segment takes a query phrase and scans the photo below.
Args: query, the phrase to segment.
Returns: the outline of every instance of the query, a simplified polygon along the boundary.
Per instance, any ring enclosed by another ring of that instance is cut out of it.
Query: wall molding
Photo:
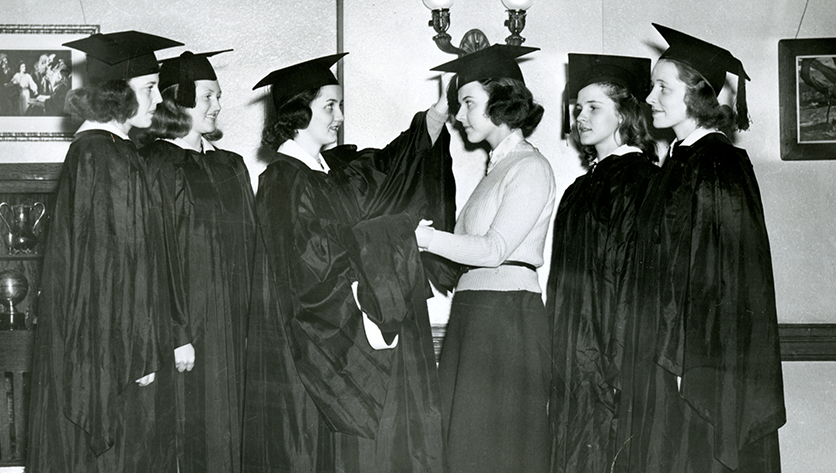
[[[836,361],[836,324],[779,324],[779,333],[782,361]]]
[[[813,324],[803,324],[785,323],[778,326],[781,354],[781,360],[787,362],[836,361],[836,324],[817,323]],[[439,357],[447,325],[439,324],[432,324],[433,343],[437,359]]]

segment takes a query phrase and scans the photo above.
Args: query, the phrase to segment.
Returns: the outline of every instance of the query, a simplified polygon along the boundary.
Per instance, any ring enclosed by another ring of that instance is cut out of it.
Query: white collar
[[[721,131],[714,129],[710,129],[698,127],[680,142],[682,146],[689,146],[705,136],[712,133],[722,133]]]
[[[120,137],[125,140],[130,140],[129,136],[123,131],[112,123],[106,123],[90,121],[84,121],[79,127],[75,133],[76,134],[80,133],[84,131],[93,130],[101,130],[109,132]]]
[[[215,148],[213,144],[202,136],[201,137],[201,149],[195,149],[190,146],[186,146],[186,143],[181,140],[177,140],[166,138],[162,139],[168,142],[183,149],[187,149],[192,150],[198,152],[202,152],[215,151]]]
[[[641,149],[635,146],[625,144],[618,147],[607,155],[610,156],[622,156],[626,154],[635,152],[642,153]]]
[[[622,156],[629,153],[634,152],[642,153],[642,150],[637,147],[630,145],[623,144],[619,146],[605,156],[601,157],[596,157],[589,165],[591,170],[595,168],[598,164],[607,158],[611,156]]]
[[[521,130],[516,129],[499,143],[496,148],[489,153],[489,160],[486,172],[487,175],[496,165],[499,162],[511,152],[524,138]]]
[[[278,148],[278,152],[294,158],[300,161],[312,170],[327,173],[330,171],[330,167],[329,167],[320,153],[317,158],[313,157],[298,144],[298,143],[291,139],[286,141]]]

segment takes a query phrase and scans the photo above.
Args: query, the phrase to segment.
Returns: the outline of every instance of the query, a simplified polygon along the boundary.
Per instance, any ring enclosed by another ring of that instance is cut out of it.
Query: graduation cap
[[[339,85],[338,81],[330,69],[338,60],[349,53],[345,52],[313,59],[271,72],[254,86],[253,90],[264,86],[271,85],[271,93],[273,101],[277,110],[294,96],[306,90],[317,89],[327,85]]]
[[[738,127],[742,129],[748,129],[748,112],[745,94],[745,82],[750,79],[744,69],[741,61],[733,56],[728,50],[691,36],[664,26],[652,23],[669,45],[659,58],[677,61],[686,64],[698,72],[713,88],[715,95],[719,95],[725,83],[726,71],[738,76],[737,99]]]
[[[159,88],[163,90],[173,85],[178,85],[175,101],[183,107],[192,108],[196,106],[195,93],[195,80],[217,80],[216,74],[208,58],[217,54],[232,51],[232,49],[200,53],[183,52],[180,56],[161,60]]]
[[[65,43],[62,45],[85,52],[87,56],[87,68],[89,79],[93,82],[113,80],[127,80],[131,78],[159,72],[159,66],[154,51],[184,45],[182,43],[162,37],[135,31],[124,31],[105,34],[98,33],[85,38]]]
[[[623,86],[642,103],[649,93],[651,62],[649,58],[644,58],[624,56],[568,53],[568,73],[566,103],[564,110],[564,133],[569,133],[570,125],[569,116],[569,101],[577,98],[579,91],[588,85],[595,83],[608,83]]]
[[[644,101],[649,93],[651,62],[649,58],[588,54],[582,54],[568,53],[568,81],[567,86],[569,99],[576,98],[580,90],[590,84],[605,82],[623,86],[640,101]]]
[[[435,67],[430,70],[456,73],[455,86],[458,88],[470,82],[491,78],[509,78],[518,80],[524,83],[523,75],[517,63],[516,58],[538,50],[540,48],[519,46],[514,46],[503,44],[496,44],[462,56],[456,59]]]

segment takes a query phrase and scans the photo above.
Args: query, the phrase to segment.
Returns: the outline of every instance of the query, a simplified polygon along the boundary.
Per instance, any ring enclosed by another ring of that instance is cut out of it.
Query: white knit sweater
[[[520,131],[514,131],[492,151],[487,174],[478,184],[460,213],[453,234],[435,230],[426,250],[462,264],[479,267],[464,274],[458,283],[457,290],[484,290],[507,291],[522,290],[541,293],[536,272],[520,266],[499,266],[505,261],[522,261],[538,267],[542,266],[546,236],[555,202],[556,184],[551,166],[538,150],[525,140]]]

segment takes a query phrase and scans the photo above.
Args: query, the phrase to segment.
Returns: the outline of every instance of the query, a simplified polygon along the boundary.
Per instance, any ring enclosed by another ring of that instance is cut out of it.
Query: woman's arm
[[[510,171],[505,177],[505,181],[501,187],[501,202],[486,233],[481,235],[463,234],[456,234],[435,230],[429,233],[419,227],[416,233],[419,246],[427,251],[444,257],[461,264],[484,267],[497,267],[513,253],[531,232],[549,201],[553,182],[551,170],[544,168],[549,164],[539,160],[527,159]]]

